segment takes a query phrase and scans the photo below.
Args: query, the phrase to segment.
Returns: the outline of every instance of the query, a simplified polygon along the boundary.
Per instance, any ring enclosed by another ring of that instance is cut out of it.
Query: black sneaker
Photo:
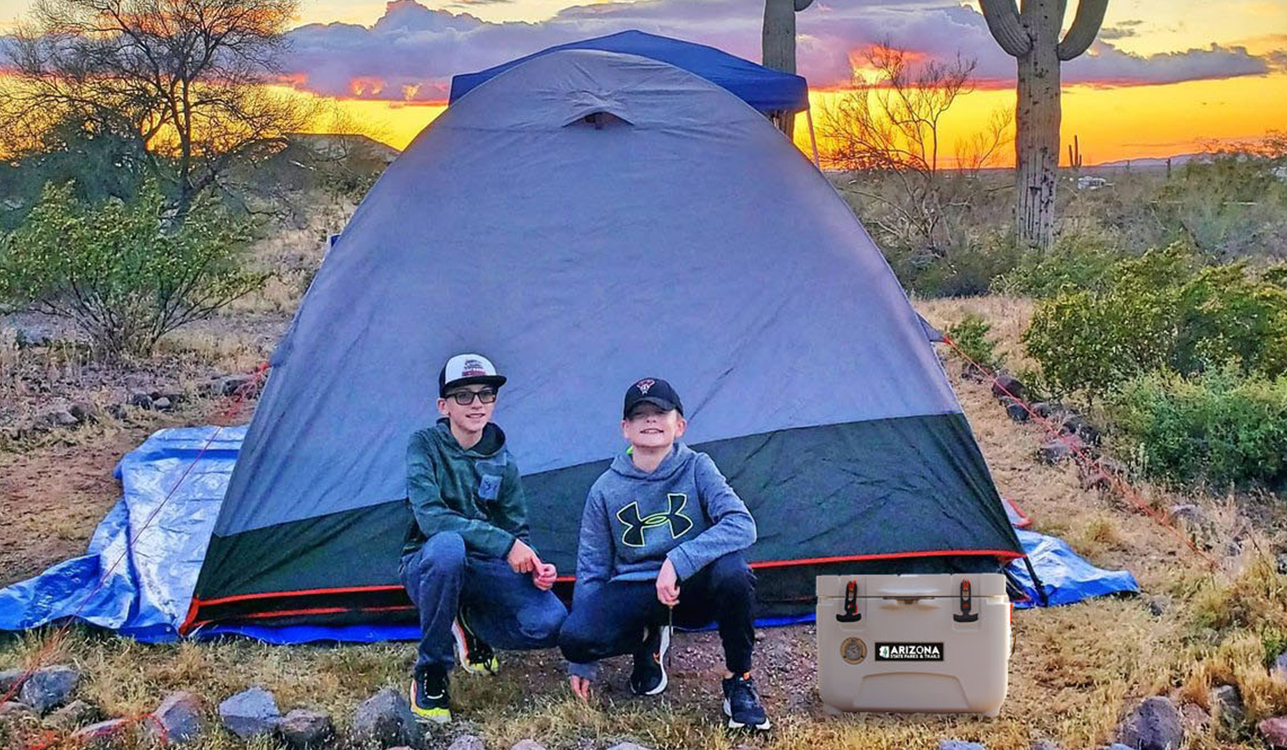
[[[641,647],[634,655],[634,666],[630,681],[633,692],[638,695],[657,695],[664,691],[667,686],[667,677],[665,669],[665,658],[671,641],[671,628],[667,626],[651,626]]]
[[[723,706],[725,714],[729,717],[728,726],[731,730],[747,727],[759,730],[768,730],[771,725],[761,704],[753,681],[748,674],[735,675],[722,681],[722,687],[725,698]]]
[[[453,623],[451,630],[455,644],[455,653],[458,664],[469,674],[482,675],[496,674],[499,669],[499,662],[492,648],[485,642],[470,628],[466,615],[466,611],[462,608]]]
[[[417,670],[410,689],[410,702],[412,711],[417,720],[424,722],[447,723],[451,720],[449,705],[448,678],[446,670],[440,667],[423,670]]]

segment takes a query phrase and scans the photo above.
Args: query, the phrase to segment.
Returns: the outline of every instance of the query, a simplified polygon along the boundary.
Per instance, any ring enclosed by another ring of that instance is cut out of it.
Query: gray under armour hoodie
[[[665,559],[670,559],[681,583],[722,555],[748,548],[756,539],[756,526],[751,514],[709,456],[677,443],[654,471],[646,473],[635,467],[629,453],[621,452],[591,488],[585,505],[580,532],[573,608],[588,593],[610,581],[654,581]],[[569,665],[572,673],[588,677],[594,674],[593,665]]]

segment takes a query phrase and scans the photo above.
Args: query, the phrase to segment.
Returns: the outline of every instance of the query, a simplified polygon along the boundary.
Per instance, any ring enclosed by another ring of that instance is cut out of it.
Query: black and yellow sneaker
[[[453,622],[451,629],[455,643],[455,655],[458,663],[467,673],[477,675],[495,675],[499,670],[499,662],[492,648],[485,642],[470,628],[466,610],[462,608]]]
[[[448,676],[446,670],[439,667],[431,667],[423,670],[417,670],[410,687],[410,703],[413,714],[420,722],[446,723],[452,721],[449,706]]]
[[[724,711],[728,718],[728,728],[733,729],[749,728],[759,730],[769,730],[771,724],[760,702],[753,680],[747,672],[741,675],[735,675],[722,681],[723,692],[725,697],[723,705]]]
[[[658,695],[666,689],[668,680],[665,668],[665,661],[671,638],[671,626],[650,626],[645,638],[640,648],[634,655],[634,666],[630,680],[631,689],[638,695]]]

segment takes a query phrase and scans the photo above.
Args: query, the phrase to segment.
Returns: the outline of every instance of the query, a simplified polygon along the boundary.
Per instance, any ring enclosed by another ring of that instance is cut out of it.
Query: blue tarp
[[[571,49],[595,50],[637,55],[673,65],[706,79],[730,91],[761,112],[786,110],[803,111],[809,107],[807,80],[800,76],[770,69],[708,46],[632,30],[601,37],[555,46],[482,71],[454,76],[449,99],[452,103],[486,81],[528,60],[557,51]]]
[[[162,429],[121,460],[114,473],[123,483],[124,495],[97,527],[86,555],[53,566],[39,576],[0,590],[0,630],[22,631],[75,615],[86,622],[148,642],[176,640],[178,627],[186,614],[207,545],[246,427],[205,427]],[[1057,538],[1017,529],[1020,539],[1054,606],[1114,593],[1139,592],[1129,571],[1106,571],[1092,566]],[[221,627],[200,631],[198,637],[235,633],[278,644],[324,641],[371,642],[385,640],[409,640],[418,637],[417,625],[362,624],[345,626]],[[1017,561],[1010,569],[1032,599],[1037,598],[1023,564]],[[767,625],[808,621],[807,617],[762,622]],[[1017,607],[1034,606],[1031,601],[1016,603]]]

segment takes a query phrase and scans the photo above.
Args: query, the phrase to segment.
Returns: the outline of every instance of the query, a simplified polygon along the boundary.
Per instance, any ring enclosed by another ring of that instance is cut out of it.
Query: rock
[[[239,394],[238,391],[242,391],[249,395],[250,385],[254,379],[252,376],[244,375],[228,376],[220,382],[218,394],[229,397]]]
[[[485,745],[482,739],[474,735],[466,734],[458,737],[449,746],[448,750],[485,750]]]
[[[1156,617],[1160,617],[1169,612],[1172,606],[1172,599],[1169,595],[1162,594],[1153,596],[1148,598],[1148,606],[1151,614]]]
[[[101,714],[97,707],[82,700],[76,700],[53,712],[45,719],[45,723],[51,727],[69,732],[85,724],[91,723],[100,719]]]
[[[53,423],[61,427],[72,427],[78,425],[80,421],[68,411],[64,410],[52,412],[51,417]]]
[[[1123,744],[1119,743],[1113,743],[1105,748],[1104,750],[1135,750],[1135,749]]]
[[[112,745],[121,738],[130,723],[128,720],[119,718],[100,722],[85,727],[73,733],[70,739],[75,747],[100,747]]]
[[[1281,575],[1287,575],[1287,553],[1282,553],[1277,556],[1276,561],[1277,572]]]
[[[153,408],[162,411],[167,411],[174,407],[169,397],[161,396],[153,400]]]
[[[538,742],[532,739],[523,739],[511,746],[511,750],[546,750],[545,746]]]
[[[940,739],[938,746],[938,750],[986,750],[985,746],[979,743],[963,741],[954,739]]]
[[[1089,444],[1098,445],[1101,439],[1101,432],[1083,416],[1071,413],[1062,423],[1061,430],[1064,434],[1075,435]]]
[[[1287,748],[1287,716],[1278,716],[1261,721],[1257,726],[1258,730],[1271,747],[1278,748]]]
[[[1240,692],[1237,687],[1230,685],[1221,685],[1212,689],[1209,694],[1209,703],[1215,717],[1223,727],[1230,729],[1236,728],[1245,721],[1245,709]]]
[[[1113,477],[1124,478],[1126,474],[1126,467],[1114,459],[1104,456],[1100,456],[1091,465],[1079,467],[1081,486],[1086,489],[1113,489]]]
[[[1006,396],[1017,399],[1022,399],[1024,394],[1024,386],[1017,378],[1007,373],[1001,373],[996,376],[992,385],[992,393],[996,398],[1006,397]]]
[[[281,720],[281,716],[274,697],[270,692],[259,687],[254,687],[228,698],[219,705],[218,712],[225,727],[243,740],[271,734]]]
[[[1063,750],[1059,745],[1052,741],[1047,739],[1042,739],[1032,743],[1030,750]]]
[[[1056,416],[1064,410],[1063,406],[1056,402],[1037,402],[1031,405],[1032,411],[1038,416],[1044,419],[1049,419]]]
[[[1191,703],[1185,703],[1181,709],[1181,713],[1184,726],[1186,730],[1196,733],[1201,733],[1210,724],[1211,718],[1210,714],[1199,705]]]
[[[612,746],[607,750],[651,750],[651,749],[633,742],[623,742]]]
[[[1168,514],[1172,522],[1187,532],[1194,541],[1208,548],[1212,547],[1211,542],[1216,536],[1216,527],[1208,515],[1200,507],[1190,504],[1180,504],[1169,507]]]
[[[134,392],[129,395],[127,402],[128,405],[148,410],[152,409],[153,403],[150,394],[143,392]]]
[[[145,729],[151,739],[158,744],[173,743],[185,743],[196,739],[203,733],[204,721],[202,710],[202,702],[199,696],[189,691],[176,691],[165,697],[151,715],[151,720],[145,722]]]
[[[1276,682],[1283,684],[1287,684],[1287,653],[1283,653],[1278,655],[1270,669],[1270,677]]]
[[[42,333],[20,328],[15,331],[14,341],[18,349],[45,347],[51,345],[52,341],[50,337]]]
[[[1118,732],[1121,743],[1137,750],[1179,750],[1183,744],[1185,733],[1182,716],[1178,707],[1168,698],[1157,696],[1144,700],[1127,718],[1119,728]]]
[[[6,694],[18,684],[26,673],[25,669],[18,668],[0,671],[0,695]]]
[[[126,412],[123,404],[110,404],[105,409],[106,412],[115,419],[124,419],[126,415]]]
[[[415,745],[419,743],[422,731],[411,712],[409,704],[401,692],[390,688],[384,688],[358,706],[354,714],[352,725],[352,731],[358,741],[379,743],[387,746],[398,744]]]
[[[1001,399],[1003,405],[1010,419],[1016,422],[1026,422],[1029,418],[1029,411],[1025,408],[1023,404],[1015,399],[1006,396]]]
[[[970,362],[963,362],[960,373],[962,378],[965,379],[980,382],[984,381],[984,374]]]
[[[40,717],[31,707],[19,702],[14,701],[11,701],[0,704],[0,723],[17,723],[29,720],[34,721]]]
[[[278,733],[287,744],[294,748],[308,748],[319,747],[334,735],[334,727],[330,716],[326,713],[305,709],[293,709],[278,723]],[[483,750],[480,743],[478,750]]]
[[[97,410],[94,405],[88,402],[81,401],[73,403],[68,409],[68,413],[80,422],[91,422],[97,420]]]
[[[1072,458],[1078,450],[1084,453],[1088,447],[1080,438],[1074,435],[1064,435],[1057,438],[1047,441],[1038,449],[1038,460],[1047,464],[1055,464]]]
[[[35,670],[23,684],[20,691],[20,700],[42,714],[66,704],[79,682],[80,672],[74,668],[63,664]]]

